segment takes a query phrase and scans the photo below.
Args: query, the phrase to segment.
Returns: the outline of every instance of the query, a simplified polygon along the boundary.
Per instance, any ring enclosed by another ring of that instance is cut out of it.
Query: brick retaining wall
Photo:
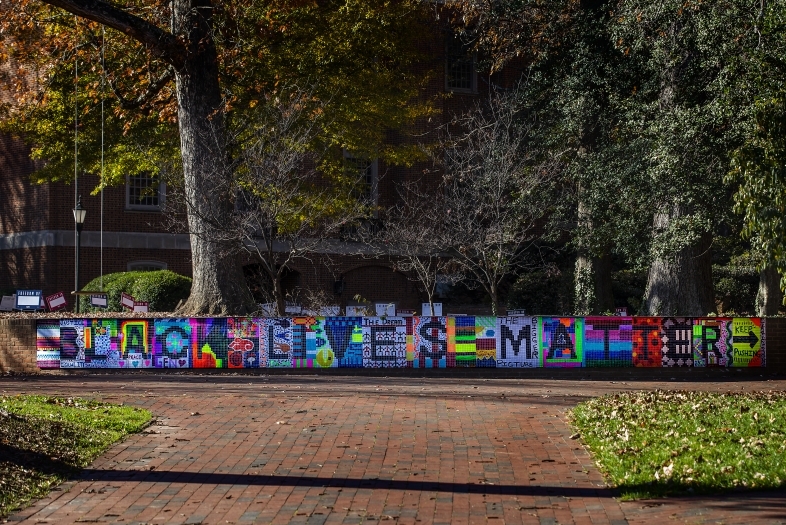
[[[766,340],[767,368],[773,370],[786,372],[786,318],[781,317],[777,318],[766,318]]]
[[[36,363],[36,319],[0,319],[0,373],[41,373]]]

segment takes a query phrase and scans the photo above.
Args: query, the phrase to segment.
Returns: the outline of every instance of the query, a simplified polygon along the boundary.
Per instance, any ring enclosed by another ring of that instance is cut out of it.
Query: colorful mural
[[[731,339],[732,354],[731,359],[731,366],[736,367],[764,367],[766,364],[765,341],[765,320],[758,318],[735,318],[732,320]]]
[[[632,324],[632,358],[633,366],[638,367],[662,367],[662,360],[661,324],[662,318],[656,317],[634,317]]]
[[[36,357],[38,369],[60,369],[60,323],[56,320],[38,320],[36,330]]]
[[[117,320],[109,319],[76,319],[76,320],[60,320],[60,368],[120,368],[121,347]]]
[[[511,316],[507,317],[460,316],[438,317],[298,317],[286,318],[206,318],[37,320],[36,332],[37,363],[40,369],[64,368],[230,368],[407,368],[497,367],[502,368],[573,367],[762,367],[766,365],[766,324],[764,318],[590,317]]]
[[[150,368],[153,366],[151,346],[151,333],[150,326],[153,321],[142,319],[127,319],[123,320],[118,320],[118,328],[120,343],[120,358],[118,363],[120,368],[134,369],[139,368]]]
[[[584,360],[584,367],[628,367],[633,366],[633,317],[586,317],[584,321],[584,340],[583,344]]]
[[[541,350],[538,344],[538,321],[536,317],[516,316],[514,317],[500,317],[496,319],[497,331],[495,342],[495,349],[496,367],[534,368],[541,366]]]
[[[583,342],[584,336],[583,331],[584,319],[580,317],[539,317],[539,329],[541,352],[544,367],[581,367],[583,362]]]
[[[402,317],[366,317],[361,319],[362,341],[362,367],[367,368],[384,368],[397,367],[401,368],[407,366],[407,326],[406,319]]]
[[[444,368],[448,367],[447,334],[447,317],[412,317],[407,319],[407,366],[417,368]]]

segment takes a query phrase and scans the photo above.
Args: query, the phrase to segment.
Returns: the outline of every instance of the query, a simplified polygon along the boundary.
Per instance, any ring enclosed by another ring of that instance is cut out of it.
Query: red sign
[[[135,299],[131,296],[123,292],[122,294],[121,292],[121,304],[122,306],[131,310],[134,310],[135,303],[136,303]]]
[[[49,296],[45,298],[47,306],[50,311],[56,311],[66,307],[67,306],[67,302],[62,291],[57,293]]]
[[[149,312],[148,308],[149,304],[148,302],[136,301],[135,300],[133,307],[133,311],[136,312]]]

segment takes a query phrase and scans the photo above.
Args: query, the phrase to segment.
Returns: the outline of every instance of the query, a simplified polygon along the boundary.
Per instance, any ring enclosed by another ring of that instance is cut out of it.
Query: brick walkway
[[[715,498],[691,498],[619,503],[579,442],[571,439],[564,412],[584,398],[614,391],[648,388],[684,388],[710,390],[786,389],[786,381],[744,380],[726,383],[511,380],[209,375],[112,375],[0,378],[2,394],[43,393],[87,397],[144,407],[156,414],[156,425],[105,452],[78,480],[70,482],[8,521],[30,523],[188,523],[192,524],[261,523],[496,523],[786,523],[786,492],[736,494]]]

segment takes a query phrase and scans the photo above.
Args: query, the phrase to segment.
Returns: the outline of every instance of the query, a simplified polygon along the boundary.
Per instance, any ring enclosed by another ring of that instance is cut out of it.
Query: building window
[[[157,177],[147,174],[141,174],[137,175],[128,175],[126,181],[126,209],[133,210],[138,210],[155,211],[160,210],[164,200],[165,186]]]
[[[446,89],[455,92],[464,92],[473,93],[477,90],[476,69],[476,55],[467,44],[450,34],[446,46],[446,62],[445,66],[446,84]]]
[[[364,203],[372,206],[376,206],[378,199],[378,159],[371,160],[360,157],[356,157],[346,152],[344,154],[344,161],[345,171],[348,176],[355,178],[358,184],[358,196]]]
[[[167,264],[163,262],[158,261],[146,260],[141,260],[137,261],[132,261],[127,264],[127,271],[150,271],[167,270]]]

